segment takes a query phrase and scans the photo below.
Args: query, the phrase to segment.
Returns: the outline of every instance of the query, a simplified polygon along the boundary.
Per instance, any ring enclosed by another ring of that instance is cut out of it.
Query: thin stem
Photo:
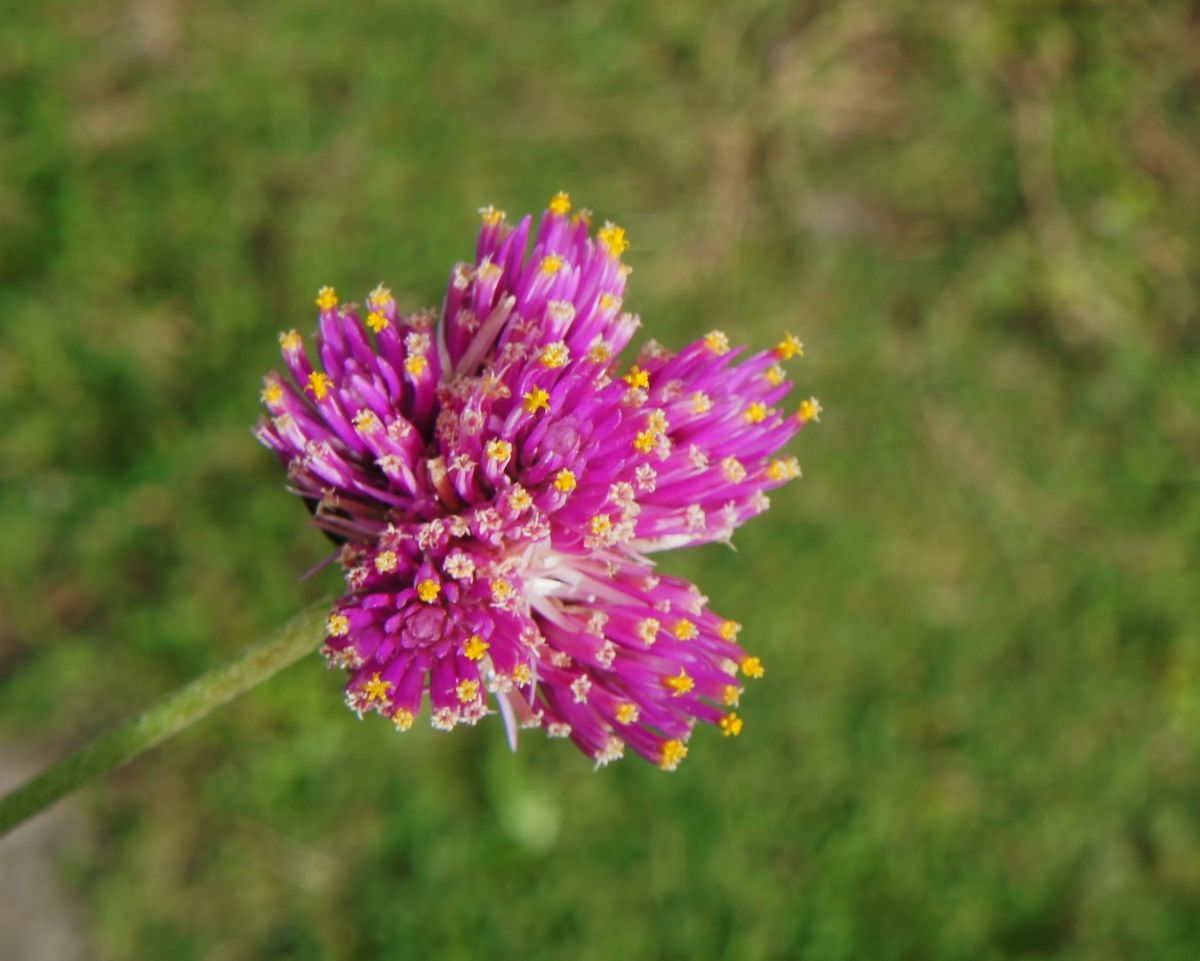
[[[252,647],[229,662],[205,674],[165,697],[141,714],[107,732],[0,799],[0,837],[95,775],[122,765],[206,716],[209,712],[260,683],[315,649],[324,636],[324,618],[331,605],[325,600],[307,608],[268,639]]]

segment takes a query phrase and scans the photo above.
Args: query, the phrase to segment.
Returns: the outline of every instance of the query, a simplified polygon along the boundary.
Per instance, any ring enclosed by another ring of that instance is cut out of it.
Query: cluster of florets
[[[737,645],[738,623],[715,614],[694,584],[656,574],[646,555],[665,549],[730,539],[737,525],[768,508],[766,492],[800,475],[796,459],[775,454],[808,421],[820,418],[815,398],[789,416],[776,407],[790,388],[779,362],[804,353],[794,336],[744,360],[716,330],[674,355],[652,341],[623,375],[615,361],[641,323],[623,308],[625,232],[609,223],[590,236],[589,216],[558,194],[542,217],[528,254],[531,218],[510,227],[502,211],[484,207],[475,261],[454,266],[441,312],[401,313],[388,289],[378,286],[362,305],[340,303],[332,288],[318,292],[319,326],[313,359],[296,330],[279,337],[290,378],[269,374],[262,396],[267,412],[257,435],[285,464],[293,490],[309,502],[318,525],[339,541],[348,590],[328,618],[324,657],[350,674],[345,697],[353,711],[385,714],[402,731],[412,726],[427,695],[432,724],[443,731],[500,711],[513,742],[518,727],[543,727],[551,737],[568,737],[600,765],[619,757],[627,746],[668,770],[679,764],[696,719],[719,725],[725,735],[739,735],[740,676],[761,677],[763,665]]]

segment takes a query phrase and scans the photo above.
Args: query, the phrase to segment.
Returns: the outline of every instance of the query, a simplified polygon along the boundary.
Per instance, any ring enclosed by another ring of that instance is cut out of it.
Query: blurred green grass
[[[451,261],[470,254],[478,205],[535,210],[558,188],[631,231],[631,307],[671,346],[716,326],[757,344],[793,328],[810,347],[799,380],[829,411],[796,445],[807,472],[737,544],[666,559],[739,619],[769,672],[745,700],[746,733],[736,743],[702,731],[676,776],[631,761],[596,774],[566,746],[531,737],[510,757],[495,723],[449,736],[358,722],[342,708],[337,677],[302,665],[86,793],[91,829],[65,841],[61,872],[84,902],[97,958],[802,958],[1195,958],[1200,951],[1200,349],[1200,19],[1189,3],[630,3],[188,5],[169,0],[39,5],[25,0],[8,13],[0,47],[0,717],[7,738],[54,755],[230,654],[336,583],[333,572],[298,580],[326,549],[247,430],[280,327],[310,324],[312,291],[323,282],[360,295],[383,278],[407,307],[437,303]]]

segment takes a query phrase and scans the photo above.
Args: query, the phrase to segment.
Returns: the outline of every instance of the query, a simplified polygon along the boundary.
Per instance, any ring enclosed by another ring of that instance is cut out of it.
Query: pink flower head
[[[694,584],[656,574],[648,556],[659,550],[730,539],[737,525],[768,508],[766,492],[800,475],[796,460],[775,453],[821,410],[814,398],[789,417],[777,408],[791,387],[778,363],[804,351],[790,334],[773,350],[745,356],[717,330],[673,354],[651,341],[623,374],[615,361],[641,323],[623,308],[625,232],[610,223],[590,236],[588,218],[561,193],[552,199],[529,246],[531,217],[511,227],[500,210],[484,208],[474,263],[454,266],[441,310],[402,314],[387,288],[377,287],[362,305],[340,303],[330,287],[318,293],[319,327],[312,356],[295,330],[279,338],[290,377],[268,375],[262,397],[268,413],[257,434],[286,467],[292,488],[313,506],[316,524],[338,539],[348,590],[329,617],[323,655],[350,673],[345,698],[354,712],[377,711],[407,730],[428,696],[433,726],[446,730],[499,710],[514,744],[517,727],[543,727],[551,737],[568,737],[599,765],[619,757],[627,747],[671,771],[683,757],[696,719],[718,725],[727,736],[741,733],[739,676],[760,677],[764,668],[736,643],[739,624],[715,614]]]

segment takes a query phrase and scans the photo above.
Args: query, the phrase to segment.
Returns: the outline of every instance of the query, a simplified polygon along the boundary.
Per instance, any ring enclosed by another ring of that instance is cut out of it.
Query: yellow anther
[[[563,493],[569,493],[574,490],[577,485],[577,480],[575,474],[570,470],[565,468],[558,471],[554,478],[553,485],[556,490]]]
[[[283,398],[283,389],[278,381],[271,379],[266,384],[260,395],[263,402],[269,406],[273,407],[279,404]]]
[[[380,426],[381,426],[378,416],[372,411],[368,409],[363,409],[358,411],[353,419],[353,424],[358,431],[366,433]]]
[[[704,342],[706,348],[715,354],[719,355],[723,355],[730,350],[730,346],[728,338],[726,334],[719,330],[714,330],[705,335]]]
[[[785,371],[777,364],[772,366],[765,371],[764,376],[768,383],[772,386],[779,386],[785,379]]]
[[[378,309],[383,309],[395,302],[391,290],[380,283],[369,295],[368,300],[369,305]]]
[[[520,662],[513,667],[512,676],[514,683],[521,685],[526,685],[532,682],[532,672],[528,665],[524,662]]]
[[[490,648],[490,644],[477,634],[473,634],[465,643],[463,647],[463,653],[469,660],[478,661],[482,659]]]
[[[392,716],[393,723],[398,731],[409,731],[413,725],[415,719],[413,713],[403,708],[399,708]]]
[[[398,558],[395,552],[390,550],[385,550],[377,555],[374,562],[375,568],[379,573],[384,574],[393,572],[398,567]]]
[[[433,603],[437,598],[441,591],[441,585],[436,580],[430,579],[423,579],[417,584],[416,591],[420,600],[426,603]]]
[[[334,308],[338,303],[338,298],[334,289],[329,286],[323,286],[318,292],[315,302],[318,307],[324,311]]]
[[[328,375],[322,372],[314,371],[308,375],[306,390],[311,391],[317,401],[322,400],[333,387],[333,381]]]
[[[490,588],[492,596],[494,602],[499,603],[503,602],[512,597],[514,593],[514,589],[510,581],[505,578],[497,578],[490,581]]]
[[[535,387],[531,390],[523,395],[522,403],[522,407],[528,414],[533,414],[541,410],[550,411],[549,399],[550,395],[547,391],[539,387]]]
[[[743,464],[736,458],[730,456],[723,459],[720,466],[726,479],[732,483],[739,483],[746,479],[747,473]]]
[[[350,623],[347,616],[339,612],[333,612],[328,616],[326,624],[327,634],[334,637],[340,637],[348,634],[350,627]]]
[[[659,764],[660,768],[666,771],[674,771],[682,760],[687,756],[688,750],[686,745],[681,740],[667,740],[662,744]]]
[[[741,690],[737,685],[729,684],[724,687],[722,695],[722,701],[725,706],[735,706],[739,703]]]
[[[457,684],[456,689],[456,694],[460,702],[465,704],[476,699],[479,692],[480,685],[477,680],[469,679],[464,679]]]
[[[638,719],[640,712],[638,705],[632,702],[624,702],[617,706],[615,714],[617,722],[623,725],[635,723]]]
[[[566,262],[561,256],[551,254],[544,257],[541,262],[540,267],[542,273],[549,275],[553,275],[563,268]]]
[[[428,360],[423,356],[419,354],[415,354],[405,358],[404,365],[406,372],[414,378],[422,376],[428,368]]]
[[[637,389],[648,390],[650,385],[650,373],[642,369],[636,364],[634,364],[627,375],[622,378],[631,389]]]
[[[376,335],[389,326],[389,319],[383,314],[376,311],[370,311],[366,320],[367,325]]]
[[[820,422],[820,416],[822,409],[819,401],[814,397],[802,401],[797,412],[797,417],[802,423],[806,423],[810,421]]]
[[[742,625],[736,621],[730,620],[724,620],[718,629],[718,634],[723,640],[731,642],[735,641],[741,629]]]
[[[790,333],[786,333],[784,337],[777,345],[774,350],[775,355],[782,360],[790,360],[793,356],[804,357],[804,348],[803,344],[800,340]]]
[[[302,347],[303,342],[301,336],[297,330],[293,329],[279,334],[279,341],[282,351],[289,353],[299,351]]]
[[[598,303],[601,309],[608,310],[612,310],[618,308],[623,301],[618,297],[609,292],[604,291],[598,299]]]
[[[698,630],[695,624],[685,618],[676,623],[673,629],[673,633],[678,640],[685,641],[691,640],[698,636]]]
[[[594,536],[601,536],[609,532],[612,527],[611,517],[605,513],[600,513],[590,518],[588,526],[589,533]]]
[[[719,723],[724,736],[739,736],[743,728],[743,721],[734,711],[722,716]]]
[[[608,345],[601,341],[597,341],[590,346],[588,350],[588,357],[593,363],[600,364],[605,364],[610,360],[612,353]]]
[[[597,233],[597,238],[609,251],[613,256],[620,256],[629,246],[625,230],[611,222],[607,222]]]
[[[751,678],[760,678],[764,676],[765,670],[759,657],[751,656],[744,659],[740,666],[744,675]]]
[[[766,470],[767,478],[773,481],[784,481],[793,479],[800,476],[800,468],[797,461],[793,456],[785,459],[776,459],[770,462]]]
[[[763,403],[756,401],[750,404],[747,408],[744,415],[746,420],[750,423],[754,424],[761,423],[768,415],[768,409]]]
[[[548,205],[549,210],[554,214],[560,216],[566,215],[571,210],[571,204],[568,192],[560,191],[551,198]]]
[[[370,680],[363,683],[361,690],[367,695],[367,703],[370,704],[377,700],[382,701],[387,700],[391,688],[394,686],[392,682],[382,680],[380,673],[375,672],[372,676]]]
[[[587,208],[578,208],[572,216],[571,221],[572,225],[576,225],[582,222],[590,227],[592,215],[592,211]]]
[[[647,428],[655,433],[662,434],[666,432],[669,426],[664,411],[660,409],[652,410],[647,419]]]
[[[564,366],[569,362],[570,354],[566,344],[562,341],[558,341],[546,345],[538,356],[542,365],[549,369],[556,369]]]
[[[633,441],[633,447],[638,451],[642,453],[649,453],[657,447],[658,436],[653,430],[645,430],[637,434]]]
[[[485,452],[489,459],[499,462],[507,461],[511,455],[512,451],[512,444],[506,440],[498,439],[493,439],[488,441],[485,447]]]
[[[498,209],[491,205],[488,205],[483,207],[479,208],[479,213],[484,224],[490,226],[495,226],[505,219],[506,215],[505,211]]]
[[[533,503],[531,495],[525,489],[519,485],[515,485],[509,493],[508,498],[509,507],[514,511],[518,513],[523,512],[531,507]]]
[[[691,407],[694,414],[701,415],[710,411],[713,405],[709,396],[700,390],[691,395]]]
[[[667,675],[662,677],[662,682],[663,686],[671,690],[673,697],[680,697],[685,695],[691,691],[694,687],[694,680],[687,674],[685,669],[681,667],[678,675]]]

